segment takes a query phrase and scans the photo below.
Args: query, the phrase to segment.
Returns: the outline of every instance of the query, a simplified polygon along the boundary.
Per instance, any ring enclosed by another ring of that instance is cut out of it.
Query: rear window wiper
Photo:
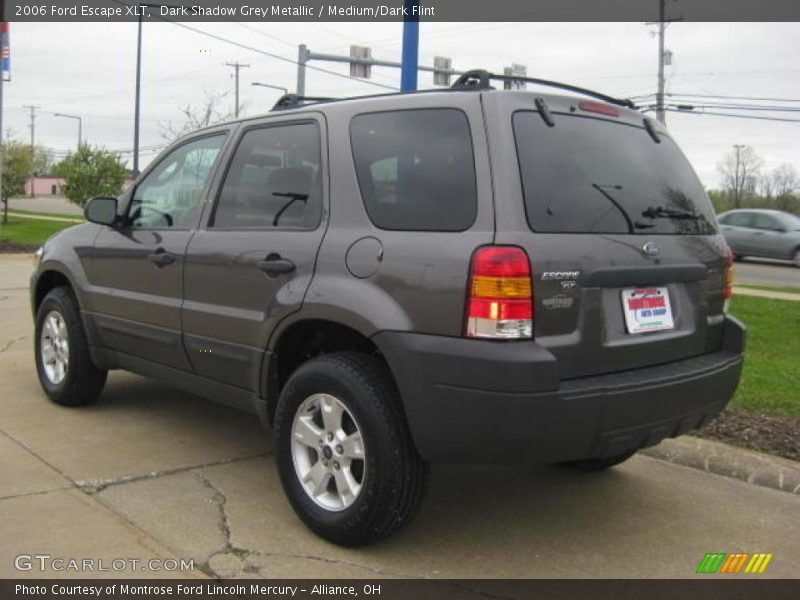
[[[642,216],[652,220],[660,218],[664,218],[686,220],[699,220],[704,218],[703,215],[684,210],[671,208],[661,205],[657,206],[651,206],[642,212]],[[635,226],[640,229],[650,228],[655,227],[653,223],[643,222],[637,219]]]
[[[696,220],[702,218],[702,215],[690,211],[670,208],[662,205],[653,207],[653,205],[642,212],[642,216],[652,219],[661,218],[689,219]]]

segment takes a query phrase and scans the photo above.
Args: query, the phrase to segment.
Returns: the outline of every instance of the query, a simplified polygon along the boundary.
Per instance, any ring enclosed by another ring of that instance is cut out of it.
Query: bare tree
[[[171,122],[162,128],[161,134],[164,139],[172,141],[182,136],[202,128],[233,119],[234,115],[233,109],[225,111],[219,108],[228,93],[210,93],[206,91],[204,101],[198,106],[187,104],[179,109],[184,118],[183,122],[176,124]]]
[[[734,208],[740,208],[743,200],[748,194],[753,192],[763,165],[763,160],[751,146],[737,146],[718,163],[717,169],[722,178],[722,185],[732,202]]]
[[[800,177],[795,167],[787,162],[774,168],[768,176],[772,194],[772,203],[777,209],[789,211],[793,208],[796,202],[798,192],[800,192]]]

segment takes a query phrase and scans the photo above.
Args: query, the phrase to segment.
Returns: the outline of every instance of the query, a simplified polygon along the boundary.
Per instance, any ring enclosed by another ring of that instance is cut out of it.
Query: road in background
[[[746,259],[735,264],[735,283],[739,284],[800,287],[800,269],[788,262],[784,263],[767,259]]]
[[[24,210],[36,212],[51,213],[72,214],[82,216],[84,212],[82,208],[70,202],[65,198],[57,196],[45,196],[32,198],[26,197],[9,198],[9,210]]]

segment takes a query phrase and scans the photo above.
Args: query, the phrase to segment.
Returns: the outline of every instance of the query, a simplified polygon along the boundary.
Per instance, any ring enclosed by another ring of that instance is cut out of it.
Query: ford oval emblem
[[[656,256],[660,254],[661,250],[660,245],[654,242],[649,242],[644,245],[642,249],[645,255],[650,256]]]

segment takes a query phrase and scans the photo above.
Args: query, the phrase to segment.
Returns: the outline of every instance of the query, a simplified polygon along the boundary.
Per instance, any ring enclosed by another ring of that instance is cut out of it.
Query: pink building
[[[26,181],[25,188],[25,196],[31,196],[31,188],[33,185],[33,195],[38,196],[61,196],[61,188],[65,182],[64,178],[43,176],[30,178]],[[134,181],[130,178],[126,178],[123,185],[123,190],[127,190]]]
[[[30,178],[26,181],[25,188],[25,196],[31,196],[31,188],[33,185],[33,194],[39,196],[59,196],[61,187],[65,182],[64,178],[48,177],[43,177]]]

